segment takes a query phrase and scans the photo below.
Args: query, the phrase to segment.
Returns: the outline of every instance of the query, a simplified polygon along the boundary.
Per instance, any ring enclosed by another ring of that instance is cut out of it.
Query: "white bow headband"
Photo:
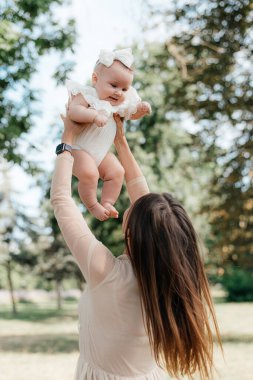
[[[98,61],[103,64],[107,67],[109,67],[113,64],[114,60],[117,60],[123,63],[126,67],[131,68],[132,65],[134,61],[134,57],[133,57],[131,48],[128,48],[124,49],[111,51],[105,50],[101,50],[100,52]]]

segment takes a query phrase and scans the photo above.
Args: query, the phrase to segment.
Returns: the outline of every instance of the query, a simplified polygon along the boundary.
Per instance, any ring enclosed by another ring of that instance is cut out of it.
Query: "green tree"
[[[60,81],[64,79],[68,71],[72,68],[73,64],[67,57],[68,52],[73,51],[72,47],[75,41],[75,28],[74,21],[70,18],[65,24],[61,24],[56,17],[58,7],[66,2],[63,0],[2,0],[0,6],[0,122],[1,126],[0,135],[0,148],[3,155],[7,160],[22,164],[22,156],[18,148],[23,136],[29,131],[33,123],[33,115],[39,112],[38,96],[38,92],[30,88],[30,81],[33,75],[37,70],[39,58],[45,54],[54,52],[60,54],[61,62],[54,75],[56,80]]]
[[[148,59],[146,70],[153,69],[162,74],[165,69],[171,73],[169,80],[164,82],[166,89],[166,101],[174,112],[187,111],[199,126],[202,144],[206,153],[204,159],[213,166],[213,177],[210,183],[210,198],[203,208],[209,217],[212,232],[206,240],[212,254],[212,261],[228,270],[231,266],[240,267],[246,271],[252,271],[253,264],[252,255],[252,211],[253,207],[252,164],[253,145],[252,140],[252,86],[253,82],[252,71],[252,52],[253,48],[252,37],[253,13],[252,2],[248,0],[202,1],[197,0],[192,2],[184,1],[179,3],[165,4],[162,10],[151,4],[151,11],[156,24],[151,22],[148,28],[155,34],[157,25],[165,31],[164,43],[161,47],[155,63],[151,66]],[[230,143],[225,146],[225,140],[229,137]]]
[[[180,2],[163,3],[158,6],[151,2],[149,21],[145,31],[155,38],[162,29],[165,37],[161,43],[146,43],[144,47],[137,48],[135,85],[144,99],[150,100],[153,107],[152,116],[136,122],[132,122],[127,130],[128,138],[134,137],[132,147],[139,162],[143,164],[143,170],[149,180],[151,190],[160,191],[168,190],[176,195],[185,205],[199,226],[210,252],[210,263],[227,268],[232,264],[247,270],[252,269],[252,155],[252,69],[252,4],[249,0],[223,1],[197,0],[193,2],[184,1]],[[106,237],[110,230],[108,242],[115,233],[114,220],[99,226],[99,235]],[[197,127],[198,132],[193,134],[186,132],[188,124]]]
[[[38,169],[35,165],[23,158],[20,147],[24,137],[30,130],[35,121],[34,117],[38,115],[40,108],[39,101],[39,91],[31,88],[31,81],[38,68],[40,58],[48,54],[53,54],[61,62],[55,70],[54,79],[58,83],[64,80],[68,71],[73,67],[73,63],[70,59],[76,36],[74,19],[69,19],[64,22],[60,22],[57,16],[57,10],[68,2],[63,0],[3,0],[0,5],[0,139],[0,149],[5,159],[22,165],[26,169]],[[22,268],[22,272],[27,267],[33,270],[38,261],[39,253],[48,248],[48,242],[43,241],[44,236],[40,237],[36,227],[40,228],[40,232],[44,232],[38,221],[29,221],[24,211],[20,212],[20,207],[15,204],[9,204],[9,216],[5,218],[7,224],[2,232],[2,243],[5,250],[5,263],[10,268],[17,268],[17,262]],[[13,287],[9,280],[9,287]],[[31,145],[29,149],[35,149]],[[10,280],[12,279],[10,270]],[[16,224],[20,221],[19,226]]]
[[[0,217],[1,221],[0,226],[0,248],[1,254],[0,259],[0,263],[6,274],[6,279],[7,289],[9,290],[13,314],[17,314],[17,309],[15,295],[14,293],[15,287],[13,276],[14,272],[21,268],[23,273],[25,273],[26,269],[34,268],[37,262],[37,250],[40,246],[39,242],[40,236],[37,225],[34,220],[26,215],[22,207],[14,198],[15,194],[13,190],[9,174],[10,164],[3,160],[3,162],[0,168],[1,178],[3,185],[1,188],[0,197]],[[32,249],[36,244],[36,249]]]

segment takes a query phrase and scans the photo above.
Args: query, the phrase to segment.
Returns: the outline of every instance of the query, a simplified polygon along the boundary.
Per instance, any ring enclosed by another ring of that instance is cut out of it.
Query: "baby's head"
[[[121,104],[125,99],[126,91],[131,87],[133,80],[133,57],[130,49],[125,49],[111,52],[105,51],[101,51],[99,59],[94,69],[92,76],[92,84],[96,89],[99,99],[109,101],[112,106],[116,106]]]

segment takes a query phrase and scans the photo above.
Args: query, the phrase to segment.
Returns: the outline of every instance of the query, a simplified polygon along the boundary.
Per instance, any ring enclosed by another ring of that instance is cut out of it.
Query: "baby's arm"
[[[105,114],[100,111],[96,110],[92,108],[88,108],[88,104],[81,94],[77,94],[77,95],[71,97],[68,104],[68,115],[71,120],[75,122],[82,123],[93,123],[93,122],[99,126],[99,127],[103,127],[106,123],[108,119]]]
[[[73,96],[69,99],[68,108],[68,114],[71,120],[80,123],[92,123],[97,115],[98,115],[98,111],[90,108],[88,108],[88,104],[85,100],[81,94],[76,94],[78,95]]]
[[[137,104],[137,112],[131,115],[130,119],[133,120],[139,119],[145,116],[146,115],[151,114],[151,107],[149,103],[147,102],[141,102]]]

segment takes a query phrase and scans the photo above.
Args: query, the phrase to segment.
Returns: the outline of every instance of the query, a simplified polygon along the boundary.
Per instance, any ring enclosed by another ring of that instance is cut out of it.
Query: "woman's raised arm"
[[[117,131],[114,143],[120,161],[125,171],[125,177],[127,189],[131,203],[134,203],[137,199],[146,194],[150,192],[145,178],[134,156],[131,151],[124,133],[123,121],[117,113],[113,116],[117,126]]]
[[[90,285],[95,286],[104,279],[114,266],[115,259],[109,250],[101,243],[97,240],[90,230],[86,222],[71,196],[71,183],[73,162],[74,160],[72,156],[69,152],[65,151],[57,156],[51,187],[51,202],[59,227],[68,246],[71,252],[75,258],[86,280]],[[68,118],[64,118],[64,132],[62,136],[62,142],[71,146],[76,135],[82,131],[84,127],[72,122]]]

